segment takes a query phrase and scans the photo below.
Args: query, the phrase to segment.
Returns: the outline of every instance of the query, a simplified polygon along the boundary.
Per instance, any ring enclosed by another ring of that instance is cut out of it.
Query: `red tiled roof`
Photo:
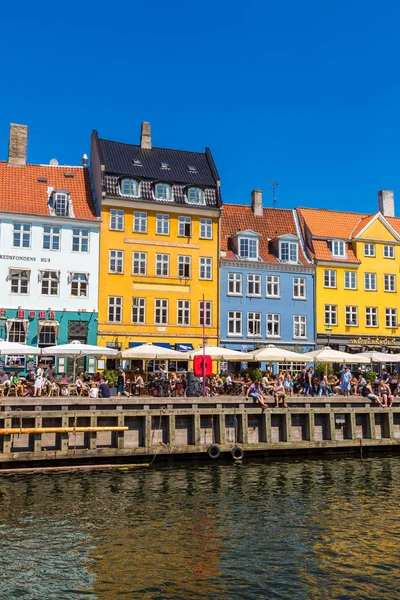
[[[93,220],[97,219],[92,194],[88,169],[82,167],[38,165],[11,166],[6,162],[0,160],[0,211],[18,213],[49,216],[47,186],[69,191],[75,218]],[[64,173],[72,173],[74,177],[65,177]],[[39,182],[37,178],[46,178],[47,182]]]
[[[346,243],[347,254],[347,258],[341,258],[333,257],[328,246],[328,242],[325,240],[313,240],[313,247],[314,251],[313,254],[316,260],[325,261],[331,261],[343,263],[356,263],[360,264],[361,262],[356,256],[350,244]]]
[[[300,207],[296,209],[303,218],[308,229],[313,237],[319,237],[329,239],[350,239],[351,233],[363,218],[371,216],[365,214],[341,211],[336,211],[325,209],[317,209]]]
[[[225,258],[236,259],[237,257],[232,250],[229,244],[229,238],[241,231],[251,230],[261,234],[259,241],[259,251],[260,257],[264,262],[279,263],[279,261],[272,251],[271,244],[267,241],[282,235],[291,234],[298,237],[299,234],[297,230],[292,210],[286,209],[263,208],[263,216],[255,216],[251,206],[245,205],[224,204],[221,217],[221,251],[227,252]],[[299,259],[301,263],[305,265],[310,264],[304,256],[300,243],[299,250]]]

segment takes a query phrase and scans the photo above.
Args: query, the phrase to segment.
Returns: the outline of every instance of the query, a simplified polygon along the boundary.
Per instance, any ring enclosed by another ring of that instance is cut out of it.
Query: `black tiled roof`
[[[143,149],[138,145],[125,144],[98,138],[98,144],[101,162],[105,167],[105,173],[121,176],[129,176],[148,179],[187,184],[193,183],[198,185],[215,187],[219,178],[211,154],[208,149],[203,153],[153,147],[152,149]],[[161,169],[161,163],[169,164],[169,169]],[[141,160],[142,167],[135,165],[133,160]],[[189,171],[188,166],[196,167],[196,172]]]

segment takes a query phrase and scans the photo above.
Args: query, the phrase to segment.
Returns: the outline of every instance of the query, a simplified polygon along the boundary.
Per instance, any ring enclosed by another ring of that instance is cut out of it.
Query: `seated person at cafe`
[[[139,372],[134,375],[134,383],[135,393],[138,395],[140,395],[141,390],[145,389],[144,388],[144,380],[142,374]]]
[[[99,393],[99,397],[104,398],[110,398],[111,395],[109,386],[104,377],[100,377]]]
[[[0,384],[5,384],[3,383],[9,382],[9,378],[7,374],[3,371],[0,371]]]

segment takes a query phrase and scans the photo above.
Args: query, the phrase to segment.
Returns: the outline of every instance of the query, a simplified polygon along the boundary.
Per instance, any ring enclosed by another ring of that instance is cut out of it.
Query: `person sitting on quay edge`
[[[390,387],[388,383],[383,380],[381,380],[378,391],[381,398],[382,398],[383,402],[383,407],[387,408],[391,408],[394,400],[393,396],[391,393]]]
[[[251,398],[258,401],[261,405],[263,409],[264,409],[268,408],[264,401],[265,397],[261,389],[260,382],[258,381],[253,381],[249,387],[248,388],[246,394],[246,399]]]
[[[111,395],[109,386],[104,377],[100,377],[99,393],[99,397],[104,398],[110,398]]]
[[[376,402],[383,408],[383,405],[381,401],[378,396],[374,393],[370,382],[368,381],[363,387],[361,391],[361,395],[364,397]]]
[[[357,383],[354,389],[354,394],[357,395],[362,394],[363,387],[365,386],[367,382],[362,373],[360,373]]]
[[[284,387],[282,378],[278,376],[274,384],[273,391],[272,391],[275,401],[275,406],[278,407],[279,405],[279,400],[282,399],[284,408],[287,408],[286,397],[286,395]]]

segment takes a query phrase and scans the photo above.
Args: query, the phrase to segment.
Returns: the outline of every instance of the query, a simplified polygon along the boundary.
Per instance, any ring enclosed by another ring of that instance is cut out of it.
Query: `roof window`
[[[197,171],[196,167],[195,167],[192,165],[188,165],[188,167],[187,167],[189,171],[189,172],[196,173],[197,173]]]
[[[135,179],[129,178],[123,178],[120,182],[120,188],[121,194],[125,196],[138,197],[139,193],[139,187],[138,183]]]
[[[45,177],[38,177],[38,182],[48,183],[47,182],[47,178]]]
[[[166,162],[161,162],[160,164],[161,168],[165,170],[169,170],[170,168],[169,164]]]
[[[159,200],[169,201],[173,201],[172,193],[172,189],[170,185],[166,183],[165,183],[160,182],[155,185],[154,191],[155,197]]]
[[[139,159],[134,159],[133,162],[134,166],[143,166],[141,160]]]
[[[55,216],[61,216],[66,217],[70,216],[70,202],[69,193],[64,191],[59,191],[55,190],[53,193],[53,208]]]
[[[204,205],[205,203],[204,191],[201,188],[197,187],[189,187],[187,190],[187,194],[186,199],[189,204]]]
[[[330,244],[330,248],[332,256],[336,258],[346,258],[346,245],[344,241],[342,240],[331,240]]]

